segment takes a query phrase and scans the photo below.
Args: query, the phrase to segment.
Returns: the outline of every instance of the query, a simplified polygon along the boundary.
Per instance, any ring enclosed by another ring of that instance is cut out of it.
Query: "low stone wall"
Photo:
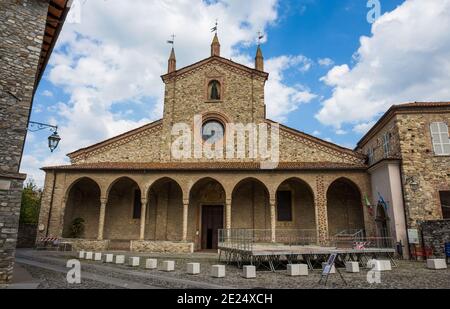
[[[131,241],[130,249],[134,252],[147,253],[194,253],[194,243],[181,242],[159,241]]]
[[[97,240],[93,240],[73,239],[65,239],[62,241],[66,241],[71,243],[72,245],[72,250],[75,251],[85,250],[96,251],[107,251],[109,247],[109,240],[105,240],[101,241]]]
[[[429,247],[433,249],[433,253],[435,257],[445,257],[445,243],[450,242],[450,220],[440,220],[438,221],[427,221],[422,223],[421,226],[423,241],[425,247]]]

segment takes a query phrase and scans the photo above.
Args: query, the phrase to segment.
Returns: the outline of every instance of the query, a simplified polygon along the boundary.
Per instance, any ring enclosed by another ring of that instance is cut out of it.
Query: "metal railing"
[[[219,231],[219,247],[241,250],[253,250],[255,244],[275,244],[272,240],[272,231],[269,229],[224,229]],[[278,245],[296,246],[317,245],[319,244],[316,230],[283,229],[282,229],[276,229],[275,242]]]
[[[338,233],[334,236],[323,239],[318,238],[318,234],[316,230],[284,229],[277,229],[275,233],[275,242],[272,238],[272,231],[269,229],[220,229],[218,234],[219,238],[218,243],[219,248],[223,248],[246,251],[253,251],[257,245],[261,247],[269,245],[274,246],[317,246],[338,248],[355,249],[359,250],[375,248],[395,248],[395,243],[392,237],[365,237],[365,230],[355,230],[351,234],[349,230]]]

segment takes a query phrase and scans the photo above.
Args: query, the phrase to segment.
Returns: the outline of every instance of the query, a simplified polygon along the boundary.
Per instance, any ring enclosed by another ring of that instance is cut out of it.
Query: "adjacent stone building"
[[[442,209],[449,186],[449,161],[446,155],[448,141],[449,103],[411,104],[393,107],[361,141],[355,150],[346,149],[266,119],[264,88],[269,75],[264,70],[263,52],[258,46],[253,69],[220,57],[220,43],[216,34],[211,45],[211,57],[177,70],[175,51],[171,51],[168,63],[168,73],[162,76],[165,88],[164,111],[163,119],[70,154],[71,165],[44,168],[46,175],[40,218],[41,236],[70,238],[76,249],[123,249],[158,252],[187,252],[217,248],[219,229],[244,229],[257,231],[264,242],[282,242],[293,236],[317,239],[317,243],[326,244],[330,237],[339,234],[350,235],[357,234],[372,237],[391,237],[408,248],[407,229],[416,227],[420,220],[441,219],[446,216]],[[84,232],[74,231],[74,223],[84,221]],[[383,245],[394,246],[387,239]]]
[[[19,170],[32,102],[36,88],[52,50],[68,10],[66,0],[60,0],[47,1],[41,0],[1,0],[0,5],[0,134],[0,284],[7,282],[12,278],[12,274],[19,221],[22,186],[26,175],[20,174]]]
[[[357,150],[368,155],[368,172],[371,176],[373,200],[378,202],[382,196],[385,204],[378,204],[376,211],[376,221],[380,233],[401,240],[403,244],[420,245],[421,240],[408,239],[408,229],[411,238],[416,234],[420,235],[420,226],[422,222],[444,219],[450,219],[450,143],[449,136],[450,114],[450,103],[446,102],[436,103],[413,103],[393,106],[359,142]],[[430,229],[429,223],[426,229]]]

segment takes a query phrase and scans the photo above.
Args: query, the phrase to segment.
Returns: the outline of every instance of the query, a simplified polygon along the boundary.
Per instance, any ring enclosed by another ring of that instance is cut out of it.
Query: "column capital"
[[[100,201],[102,205],[106,205],[108,201],[108,198],[104,197],[102,197],[101,196]]]
[[[190,203],[189,199],[183,199],[183,205],[189,205]]]
[[[148,203],[148,199],[146,198],[141,198],[141,203],[142,205],[146,205]]]

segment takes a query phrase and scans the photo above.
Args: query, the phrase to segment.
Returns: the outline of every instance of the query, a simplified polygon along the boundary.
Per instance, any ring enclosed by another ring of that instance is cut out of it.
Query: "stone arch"
[[[187,199],[188,195],[188,192],[186,192],[186,186],[181,184],[183,183],[178,179],[174,177],[166,176],[164,176],[153,180],[145,185],[145,189],[142,191],[145,192],[145,196],[149,197],[151,195],[151,191],[154,186],[160,183],[163,183],[169,181],[175,183],[179,186],[183,193],[183,199]]]
[[[109,184],[106,188],[105,191],[105,195],[103,195],[107,198],[109,198],[109,197],[111,190],[114,186],[118,182],[122,180],[127,179],[133,182],[138,186],[141,191],[141,192],[145,192],[145,191],[141,186],[139,181],[133,177],[128,175],[124,176],[118,177],[111,182]]]
[[[68,238],[73,238],[96,239],[98,234],[98,228],[100,212],[101,198],[101,189],[97,182],[91,178],[87,177],[81,177],[71,183],[66,192],[66,201],[63,222],[63,237]],[[79,235],[74,235],[72,228],[74,220],[79,218],[84,220],[84,231]]]
[[[147,193],[148,204],[147,202],[146,218],[145,239],[163,241],[178,241],[182,238],[183,216],[183,189],[179,182],[170,177],[163,177],[154,181],[149,187]]]
[[[83,177],[79,177],[70,182],[70,183],[66,188],[65,192],[64,193],[64,200],[68,201],[67,200],[70,192],[73,187],[80,181],[86,179],[88,179],[95,183],[100,189],[101,193],[103,193],[104,189],[101,184],[101,182],[97,179],[93,177],[87,176],[81,176]],[[101,195],[102,197],[102,194]]]
[[[305,230],[303,233],[305,237],[316,237],[316,215],[314,191],[308,183],[299,177],[292,177],[284,180],[277,188],[276,194],[277,208],[277,226],[278,228]],[[291,215],[292,219],[289,221],[281,221],[278,215],[279,200],[282,198],[281,193],[288,193],[287,195],[291,200]]]
[[[109,186],[107,192],[107,201],[105,214],[104,235],[104,239],[115,240],[122,240],[139,239],[140,233],[140,210],[142,206],[141,202],[142,196],[142,192],[138,182],[132,178],[127,176],[116,178]],[[120,217],[120,221],[116,219]]]
[[[209,176],[207,177],[201,177],[197,179],[188,187],[187,191],[187,195],[190,199],[193,189],[197,186],[198,186],[202,183],[209,182],[214,182],[220,185],[221,189],[225,192],[225,197],[228,197],[227,192],[228,194],[227,188],[224,183],[224,182],[214,177]]]
[[[329,235],[332,236],[343,231],[350,232],[365,229],[364,218],[364,212],[362,202],[362,196],[359,188],[352,180],[342,177],[337,179],[328,187],[327,194],[327,210]]]
[[[270,229],[270,193],[265,183],[258,179],[253,177],[249,177],[241,180],[235,184],[231,194],[232,198],[231,213],[232,222],[231,224],[232,228],[261,229]]]
[[[189,207],[188,222],[197,222],[188,228],[188,238],[193,239],[197,249],[216,249],[218,242],[218,230],[225,227],[227,195],[223,184],[217,180],[211,177],[206,177],[200,179],[193,184],[189,191]]]

